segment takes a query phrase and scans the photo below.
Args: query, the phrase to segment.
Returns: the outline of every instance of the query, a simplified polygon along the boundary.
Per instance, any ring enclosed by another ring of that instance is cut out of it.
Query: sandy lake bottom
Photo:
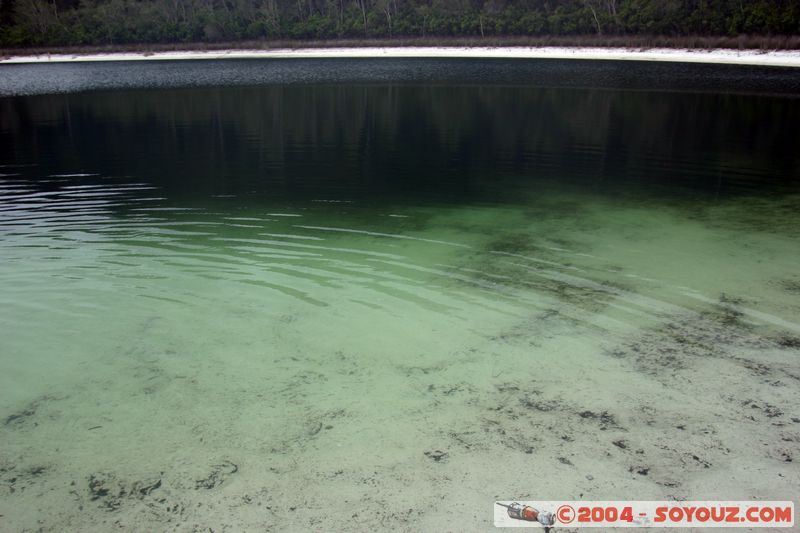
[[[3,375],[2,516],[11,529],[205,528],[224,529],[487,529],[495,498],[677,498],[782,499],[800,482],[796,461],[800,445],[798,326],[800,279],[786,272],[800,261],[800,247],[778,234],[747,236],[714,226],[725,207],[688,220],[667,209],[615,208],[583,198],[561,198],[527,212],[484,208],[437,211],[395,209],[374,221],[351,224],[344,210],[292,210],[293,217],[271,217],[263,212],[236,213],[247,228],[198,221],[190,210],[149,232],[132,221],[71,249],[59,235],[41,237],[23,253],[38,267],[5,261],[3,279],[15,268],[15,283],[3,291],[7,300],[25,288],[25,300],[4,309],[6,369]],[[50,286],[27,284],[55,260]],[[15,246],[4,240],[4,255],[29,245],[23,237]],[[499,236],[494,223],[504,219],[514,230]],[[94,268],[90,287],[85,268]],[[152,237],[160,249],[147,250]]]

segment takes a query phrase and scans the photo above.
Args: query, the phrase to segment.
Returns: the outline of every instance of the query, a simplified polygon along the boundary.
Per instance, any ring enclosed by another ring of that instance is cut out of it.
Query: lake
[[[549,60],[326,59],[0,65],[0,522],[7,531],[48,530],[484,531],[491,528],[495,499],[789,500],[800,481],[800,71],[777,68]]]

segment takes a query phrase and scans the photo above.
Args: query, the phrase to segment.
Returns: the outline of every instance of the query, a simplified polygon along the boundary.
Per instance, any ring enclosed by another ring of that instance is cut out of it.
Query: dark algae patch
[[[756,353],[773,348],[786,347],[785,339],[794,337],[782,337],[774,338],[772,332],[761,333],[749,323],[743,321],[744,314],[727,301],[708,309],[673,318],[665,323],[644,331],[639,338],[607,350],[608,354],[614,357],[630,360],[642,371],[661,379],[668,379],[673,373],[682,372],[692,368],[709,358],[716,358],[734,362],[759,375],[773,375],[782,373],[783,365],[749,359],[736,353],[740,350]],[[787,372],[786,376],[794,377]]]
[[[20,425],[24,423],[28,418],[33,416],[36,412],[36,407],[37,406],[33,405],[17,413],[8,416],[4,421],[4,425]]]
[[[220,485],[230,476],[237,473],[239,470],[239,466],[229,461],[225,461],[220,464],[213,466],[211,472],[205,477],[195,481],[195,488],[208,490],[216,488]]]
[[[441,462],[446,460],[449,454],[446,452],[439,450],[432,451],[428,451],[424,452],[424,455],[435,462]]]

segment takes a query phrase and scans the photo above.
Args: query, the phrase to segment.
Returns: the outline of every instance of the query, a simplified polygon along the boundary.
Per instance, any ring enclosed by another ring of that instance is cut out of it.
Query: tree
[[[362,15],[363,21],[364,35],[368,37],[368,29],[367,14],[370,9],[369,0],[354,0]]]
[[[31,34],[34,42],[39,43],[45,43],[52,30],[58,24],[58,16],[56,4],[52,3],[47,0],[19,0],[16,7],[16,21],[21,27]]]
[[[386,16],[389,37],[392,37],[392,28],[393,4],[392,0],[377,0],[375,6]]]
[[[606,0],[583,0],[583,4],[589,9],[592,15],[597,30],[597,34],[600,35],[602,34],[602,30],[600,21],[598,17],[598,10],[602,8],[602,4],[604,4]]]
[[[14,0],[0,0],[0,29],[4,26],[9,26],[13,24],[14,12]]]

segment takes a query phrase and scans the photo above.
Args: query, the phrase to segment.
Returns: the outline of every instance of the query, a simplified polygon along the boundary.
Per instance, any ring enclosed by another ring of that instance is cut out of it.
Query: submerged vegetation
[[[775,36],[787,36],[778,41],[780,48],[800,48],[800,3],[792,0],[377,0],[0,0],[0,47],[31,46],[116,45],[142,43],[207,43],[255,40],[284,41],[319,39],[435,39],[459,37],[478,39],[521,36],[532,37],[564,37],[595,36],[594,44],[642,45],[641,36],[692,37],[736,37],[734,43],[740,47],[759,47],[765,42],[751,36],[768,36],[772,47],[776,46]],[[678,43],[656,39],[653,44]],[[680,45],[692,44],[683,40]]]

